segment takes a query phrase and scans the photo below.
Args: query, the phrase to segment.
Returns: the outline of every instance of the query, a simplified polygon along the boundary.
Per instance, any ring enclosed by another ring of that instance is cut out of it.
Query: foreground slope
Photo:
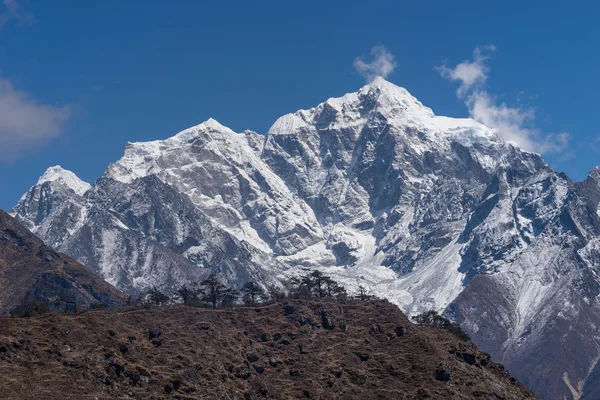
[[[459,321],[478,344],[546,399],[577,398],[599,368],[600,287],[598,273],[600,256],[599,173],[596,169],[580,184],[553,170],[539,154],[525,151],[505,141],[493,130],[472,120],[437,116],[403,88],[379,78],[355,92],[279,118],[264,137],[249,131],[236,133],[211,119],[165,140],[128,144],[123,157],[108,167],[103,177],[90,187],[65,170],[50,169],[10,212],[52,246],[71,255],[101,274],[111,283],[134,295],[153,284],[167,291],[216,271],[235,286],[251,278],[267,286],[297,274],[300,267],[318,268],[333,276],[352,292],[360,284],[389,299],[411,315],[433,308]]]
[[[0,314],[25,312],[32,302],[41,303],[56,311],[73,311],[73,308],[85,309],[94,306],[111,307],[125,303],[125,295],[106,282],[87,268],[68,256],[57,252],[46,245],[38,238],[22,226],[12,217],[0,210]]]
[[[36,318],[3,320],[0,326],[0,389],[10,399],[111,399],[115,398],[242,399],[278,399],[301,398],[328,399],[440,399],[535,399],[533,395],[507,373],[501,365],[489,361],[489,357],[473,345],[462,342],[450,333],[427,327],[413,326],[395,306],[384,301],[338,303],[325,301],[285,301],[264,306],[216,310],[197,309],[181,306],[123,312],[94,311],[79,315],[50,315]],[[323,310],[328,321],[323,325]]]

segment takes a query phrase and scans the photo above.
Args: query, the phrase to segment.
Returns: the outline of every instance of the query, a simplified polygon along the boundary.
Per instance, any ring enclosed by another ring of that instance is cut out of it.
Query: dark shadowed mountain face
[[[41,303],[55,311],[74,311],[74,309],[85,309],[98,306],[111,307],[124,304],[126,296],[94,273],[67,255],[59,253],[47,246],[38,238],[22,226],[12,217],[0,210],[0,314],[26,312],[31,303]]]
[[[405,90],[380,78],[356,92],[277,119],[265,137],[249,131],[237,134],[212,119],[163,141],[128,144],[122,157],[91,187],[58,166],[49,169],[10,212],[54,248],[72,255],[118,287],[134,295],[153,284],[169,292],[178,284],[198,279],[215,270],[236,286],[251,278],[269,286],[297,273],[300,267],[319,268],[353,290],[360,284],[412,314],[434,309],[458,320],[479,344],[546,399],[578,398],[600,355],[596,332],[600,322],[598,266],[600,259],[600,220],[597,213],[600,196],[600,173],[595,169],[586,181],[576,184],[551,169],[540,155],[520,149],[502,140],[497,133],[472,120],[438,117]]]
[[[163,398],[186,399],[287,399],[301,398],[322,399],[433,399],[532,400],[536,397],[505,370],[472,344],[461,341],[453,334],[430,327],[412,325],[398,308],[384,301],[352,301],[344,303],[325,301],[279,302],[265,306],[210,310],[179,306],[111,312],[95,311],[76,316],[51,315],[40,318],[10,319],[0,324],[0,382],[5,397],[12,400],[31,399],[142,399]],[[322,325],[324,318],[333,325]]]

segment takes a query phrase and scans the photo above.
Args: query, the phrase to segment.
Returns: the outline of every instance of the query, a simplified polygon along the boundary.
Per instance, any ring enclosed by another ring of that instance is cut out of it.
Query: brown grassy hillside
[[[94,304],[111,307],[125,303],[125,295],[84,266],[69,256],[54,251],[9,215],[0,210],[0,315],[16,311],[20,313],[25,312],[31,303],[40,303],[54,310],[73,310],[73,308],[88,308]]]
[[[179,306],[123,311],[92,311],[76,315],[48,315],[32,318],[0,318],[0,392],[5,399],[289,399],[301,398],[322,399],[529,399],[536,398],[498,364],[491,362],[485,353],[447,332],[428,327],[412,325],[397,307],[385,301],[351,301],[344,303],[314,300],[283,300],[269,305],[215,310]]]

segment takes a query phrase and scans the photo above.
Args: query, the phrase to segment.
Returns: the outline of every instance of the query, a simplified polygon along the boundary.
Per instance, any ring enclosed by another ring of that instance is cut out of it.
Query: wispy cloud
[[[0,160],[7,162],[11,161],[21,156],[23,151],[46,143],[49,139],[59,136],[62,132],[65,123],[70,115],[70,106],[58,107],[41,103],[28,93],[15,89],[9,79],[0,78]]]
[[[496,47],[492,45],[478,47],[473,51],[473,60],[466,60],[450,68],[446,64],[436,67],[441,76],[451,81],[456,81],[460,84],[456,93],[459,98],[465,101],[472,118],[497,131],[505,140],[526,150],[542,153],[560,152],[567,148],[570,137],[569,133],[545,134],[534,126],[535,114],[533,108],[511,107],[499,101],[495,95],[488,92],[485,84],[488,78],[490,69],[486,63],[492,53],[496,51]]]
[[[381,77],[385,78],[394,70],[397,65],[393,55],[383,46],[374,46],[371,50],[370,54],[371,62],[366,61],[361,57],[357,57],[354,61],[354,68],[369,82],[373,81],[376,77]]]
[[[21,5],[19,1],[15,0],[3,0],[4,10],[0,12],[0,29],[10,21],[13,20],[19,23],[23,24],[30,23],[34,21],[34,17],[32,13],[24,9]]]

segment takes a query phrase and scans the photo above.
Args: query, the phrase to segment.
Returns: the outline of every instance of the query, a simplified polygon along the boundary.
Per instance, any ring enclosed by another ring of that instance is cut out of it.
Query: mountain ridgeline
[[[265,136],[247,130],[238,134],[211,119],[165,140],[128,144],[123,157],[109,166],[104,175],[91,186],[59,167],[51,167],[10,212],[54,249],[69,254],[133,297],[154,285],[167,292],[217,273],[235,287],[252,280],[275,288],[307,266],[331,275],[352,293],[360,285],[400,306],[409,316],[433,309],[457,321],[480,346],[544,399],[578,399],[597,389],[595,366],[600,354],[596,332],[600,324],[598,264],[600,260],[600,169],[594,169],[586,180],[578,184],[553,170],[539,154],[524,151],[503,140],[498,133],[474,121],[437,116],[405,90],[379,78],[357,91],[277,119]]]

